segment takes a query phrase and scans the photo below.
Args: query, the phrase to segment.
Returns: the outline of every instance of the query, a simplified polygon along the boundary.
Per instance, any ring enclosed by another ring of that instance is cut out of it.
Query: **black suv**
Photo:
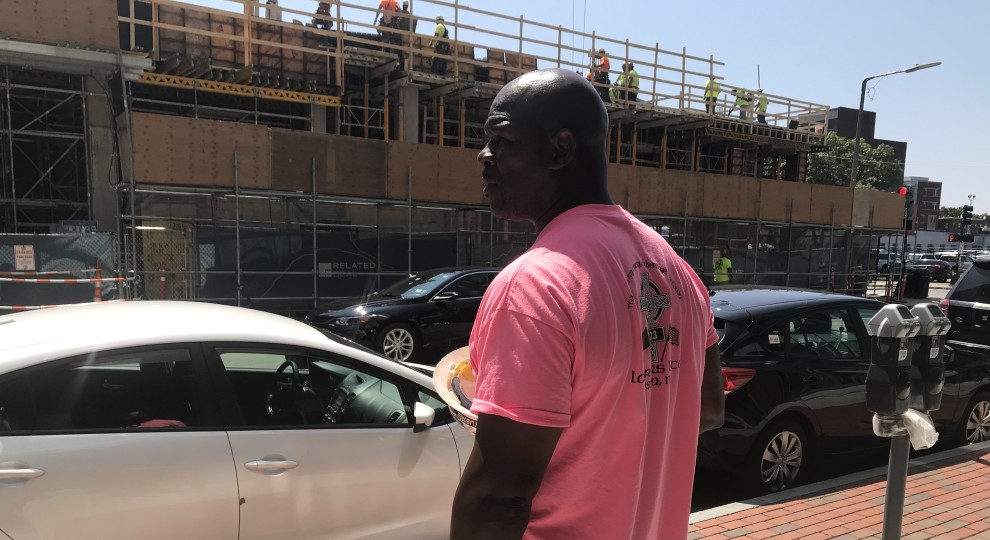
[[[948,292],[940,305],[953,323],[947,338],[949,343],[958,342],[987,349],[990,353],[990,256],[982,256],[975,259],[971,268],[965,272]]]

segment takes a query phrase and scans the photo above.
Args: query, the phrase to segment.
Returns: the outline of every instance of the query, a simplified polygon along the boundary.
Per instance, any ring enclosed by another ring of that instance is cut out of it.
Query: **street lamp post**
[[[917,65],[913,67],[871,76],[866,78],[862,81],[860,102],[856,122],[850,181],[849,187],[855,187],[857,180],[859,149],[860,147],[861,119],[864,107],[865,95],[868,81],[879,78],[895,74],[904,73],[910,73],[924,69],[938,66],[942,62],[934,62],[930,63]]]
[[[910,73],[924,69],[939,66],[941,61],[917,65],[912,67],[868,77],[862,81],[859,108],[857,113],[849,187],[854,189],[857,183],[858,163],[860,150],[861,122],[865,99],[865,95],[868,81],[900,73]],[[845,270],[847,274],[847,280],[852,287],[852,270],[851,266],[852,254],[853,228],[849,229],[845,255]],[[900,281],[903,281],[904,275],[903,252],[902,250],[902,259]],[[905,242],[907,232],[905,227],[904,236]]]

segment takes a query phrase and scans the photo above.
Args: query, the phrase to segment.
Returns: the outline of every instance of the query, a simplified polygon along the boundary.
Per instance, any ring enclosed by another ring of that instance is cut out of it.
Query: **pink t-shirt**
[[[707,288],[659,234],[617,205],[585,205],[570,210],[553,219],[540,233],[534,245],[499,274],[485,295],[470,339],[470,357],[478,380],[472,411],[502,416],[524,423],[564,428],[532,508],[526,539],[685,539],[687,531],[700,421],[700,395],[705,349],[717,341]]]

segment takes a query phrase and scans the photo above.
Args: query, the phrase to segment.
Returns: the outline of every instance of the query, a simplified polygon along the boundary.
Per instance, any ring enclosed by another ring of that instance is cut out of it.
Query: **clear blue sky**
[[[864,109],[877,112],[876,138],[908,141],[905,175],[926,177],[943,183],[942,206],[962,206],[972,194],[977,213],[990,212],[990,195],[985,134],[990,127],[990,0],[829,0],[693,1],[571,0],[461,0],[472,7],[599,34],[643,44],[659,43],[662,49],[677,51],[686,46],[688,54],[714,58],[725,63],[716,71],[728,84],[757,88],[757,65],[763,89],[769,93],[836,107],[857,108],[863,78],[938,60],[943,65],[909,74],[900,74],[870,81]],[[435,7],[413,0],[414,11],[421,16],[434,16]],[[316,5],[306,0],[279,0],[284,7]],[[195,3],[232,6],[219,0],[191,0]],[[377,7],[377,0],[365,0],[368,5]],[[347,0],[358,5],[363,0]],[[504,29],[509,34],[519,29]]]

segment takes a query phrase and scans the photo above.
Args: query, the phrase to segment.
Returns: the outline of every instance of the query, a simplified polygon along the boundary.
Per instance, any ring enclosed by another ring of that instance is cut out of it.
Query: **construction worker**
[[[319,2],[319,4],[316,12],[317,16],[313,18],[313,26],[320,29],[329,30],[332,28],[333,24],[331,17],[331,6],[329,2]]]
[[[757,106],[757,121],[762,124],[766,124],[765,114],[767,109],[768,104],[768,100],[762,89],[758,89],[756,94]]]
[[[381,0],[372,25],[378,25],[380,21],[382,27],[392,27],[394,23],[394,14],[400,11],[397,0]]]
[[[728,248],[724,248],[720,251],[719,258],[714,261],[714,285],[720,285],[729,284],[731,280],[732,268],[732,264],[729,258]]]
[[[748,94],[745,89],[737,88],[732,91],[732,93],[735,97],[735,101],[734,105],[739,111],[740,119],[745,121],[748,117],[748,110],[750,102],[752,98],[752,94]]]
[[[706,82],[704,95],[706,104],[706,112],[711,115],[715,113],[715,108],[720,92],[720,85],[715,79],[714,75],[710,75],[710,79]]]
[[[637,101],[638,94],[639,80],[638,74],[635,70],[632,62],[627,62],[624,69],[625,73],[624,81],[624,85],[626,89],[624,99],[631,102],[630,106]]]
[[[596,53],[592,53],[592,67],[591,69],[596,89],[604,102],[611,102],[609,85],[611,84],[609,72],[610,70],[610,62],[605,49],[601,47]]]
[[[434,50],[437,55],[450,55],[449,32],[444,23],[444,19],[442,15],[437,15],[436,20],[437,25],[435,30],[434,37],[430,45]],[[434,57],[432,61],[432,73],[439,75],[446,75],[447,67],[447,58]]]

